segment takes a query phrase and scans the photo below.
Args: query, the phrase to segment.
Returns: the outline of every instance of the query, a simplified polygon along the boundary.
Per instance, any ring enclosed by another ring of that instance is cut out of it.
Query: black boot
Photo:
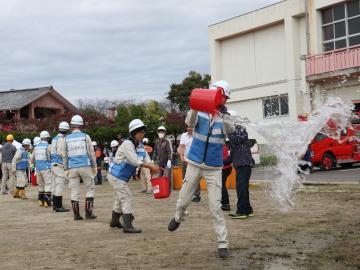
[[[38,194],[38,205],[42,207],[44,206],[44,192],[40,191]]]
[[[53,194],[52,196],[53,210],[54,212],[56,209],[56,202],[57,204],[55,196]]]
[[[180,223],[176,222],[175,218],[174,218],[169,222],[168,229],[170,231],[175,231],[180,225]]]
[[[110,223],[110,227],[113,228],[121,228],[119,229],[123,228],[123,226],[120,222],[120,218],[122,214],[120,214],[114,211],[112,211],[112,219]]]
[[[79,220],[83,220],[83,218],[80,214],[79,205],[79,201],[73,201],[72,199],[71,204],[72,202],[72,207],[74,215],[74,219],[75,221]]]
[[[132,222],[134,218],[132,214],[123,214],[123,219],[124,223],[123,232],[126,233],[141,233],[142,231],[133,227]]]
[[[52,202],[51,197],[52,197],[51,192],[45,192],[44,195],[44,207],[48,207],[52,206]]]
[[[65,208],[64,208],[62,204],[62,196],[54,196],[54,198],[56,201],[55,211],[58,212],[67,212],[70,210]],[[54,204],[55,206],[55,203]]]
[[[93,197],[88,197],[90,198],[86,198],[85,204],[86,218],[87,219],[96,219],[97,217],[97,216],[93,214],[92,209],[93,211],[94,199]]]

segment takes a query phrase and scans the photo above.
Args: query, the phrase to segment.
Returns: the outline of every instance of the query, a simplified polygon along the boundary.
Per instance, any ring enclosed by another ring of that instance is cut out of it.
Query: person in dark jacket
[[[252,168],[255,163],[252,157],[251,148],[254,144],[254,140],[249,140],[247,131],[244,126],[239,125],[235,125],[235,131],[228,136],[231,156],[236,172],[236,188],[238,200],[237,203],[237,210],[233,213],[229,215],[234,219],[244,219],[251,216],[254,216],[252,207],[250,203],[249,192],[249,182],[251,174]]]
[[[222,169],[222,190],[221,209],[224,211],[230,211],[230,205],[228,191],[226,186],[226,182],[228,178],[232,171],[232,161],[231,156],[229,152],[228,145],[229,142],[227,138],[225,146],[223,148],[223,165],[224,165]]]

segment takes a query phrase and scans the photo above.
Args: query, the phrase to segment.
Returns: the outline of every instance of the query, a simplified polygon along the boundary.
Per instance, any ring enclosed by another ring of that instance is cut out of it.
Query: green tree
[[[210,75],[208,74],[201,75],[200,73],[194,71],[190,71],[187,77],[179,84],[174,83],[170,85],[170,90],[167,99],[170,100],[173,105],[175,105],[175,109],[179,111],[184,112],[189,109],[189,98],[191,91],[195,88],[208,88],[210,83],[211,79]]]

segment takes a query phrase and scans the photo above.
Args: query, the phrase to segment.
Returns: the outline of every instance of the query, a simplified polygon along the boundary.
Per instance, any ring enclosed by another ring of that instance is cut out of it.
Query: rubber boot
[[[39,191],[41,192],[38,193],[38,205],[41,207],[45,206],[44,205],[44,192]]]
[[[141,229],[137,229],[133,227],[132,223],[134,218],[132,214],[123,214],[123,219],[124,223],[123,232],[126,233],[141,233],[142,231]]]
[[[69,212],[70,210],[63,207],[62,202],[62,196],[54,196],[54,200],[56,201],[56,206],[54,202],[55,208],[55,212]]]
[[[45,192],[44,195],[44,207],[51,207],[52,205],[51,196],[52,198],[51,192]]]
[[[110,223],[110,227],[113,228],[121,228],[119,229],[123,228],[123,226],[120,222],[120,218],[122,214],[117,213],[116,211],[112,211],[112,219]]]
[[[96,219],[97,217],[97,216],[93,214],[92,209],[93,211],[94,199],[93,197],[89,197],[87,198],[86,198],[85,202],[85,206],[86,216],[85,214],[86,219]]]
[[[20,190],[16,187],[15,191],[14,192],[13,198],[20,198],[19,194]]]
[[[25,188],[24,187],[20,189],[19,193],[19,197],[22,199],[28,199],[26,196],[25,192]]]
[[[83,220],[83,218],[80,214],[79,203],[79,201],[73,201],[72,199],[71,204],[72,202],[72,207],[74,215],[74,219],[75,221],[82,220]]]

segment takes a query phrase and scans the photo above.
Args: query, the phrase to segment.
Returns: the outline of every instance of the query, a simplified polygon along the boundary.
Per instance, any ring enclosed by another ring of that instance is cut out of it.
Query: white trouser
[[[86,190],[86,198],[92,198],[94,197],[95,189],[94,176],[93,176],[91,167],[82,167],[78,168],[74,168],[69,170],[69,186],[71,190],[71,200],[78,201],[80,200],[80,179],[82,179]]]
[[[133,212],[133,200],[132,193],[126,181],[118,179],[110,174],[109,173],[108,178],[109,183],[113,186],[113,196],[114,200],[113,211],[114,211],[121,214],[121,213],[126,214],[132,214]]]
[[[47,170],[36,171],[36,175],[37,183],[39,187],[39,192],[51,192],[52,186],[52,174],[50,169],[45,169]]]
[[[2,163],[1,168],[3,176],[2,177],[1,191],[5,191],[6,190],[6,186],[10,189],[8,190],[13,190],[15,182],[14,180],[15,178],[14,172],[13,174],[12,169],[12,164],[10,163]]]
[[[52,191],[54,196],[62,196],[64,188],[65,182],[66,176],[65,178],[65,173],[64,168],[60,165],[56,164],[58,165],[52,165],[52,169],[51,167],[53,179],[52,180]]]
[[[188,206],[193,198],[194,193],[198,186],[202,177],[205,178],[208,193],[209,207],[211,213],[213,218],[213,223],[217,238],[218,248],[228,248],[227,231],[224,215],[221,209],[221,204],[222,176],[222,169],[205,169],[195,166],[191,164],[188,164],[186,173],[179,196],[177,201],[175,219],[178,222],[182,222],[185,217],[185,212]]]
[[[150,169],[142,167],[140,173],[140,180],[142,187],[143,190],[151,191],[152,189],[151,180],[150,182],[151,176],[151,174]]]
[[[16,170],[16,187],[21,188],[25,187],[27,182],[27,179],[26,170]]]

